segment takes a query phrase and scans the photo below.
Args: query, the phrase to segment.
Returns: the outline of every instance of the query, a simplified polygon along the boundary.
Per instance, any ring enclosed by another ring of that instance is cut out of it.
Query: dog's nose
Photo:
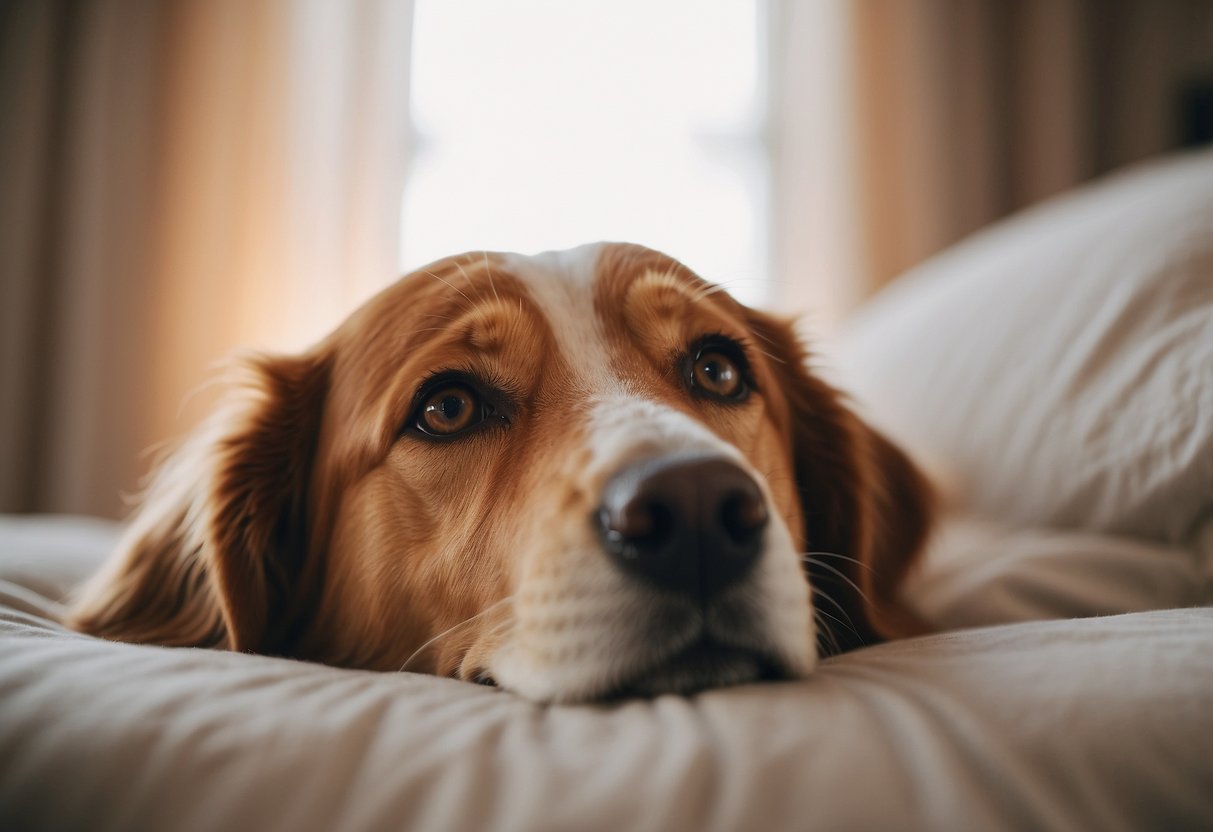
[[[652,460],[625,468],[607,482],[597,520],[606,551],[627,571],[662,589],[706,599],[742,577],[758,558],[768,517],[765,501],[755,481],[736,464],[718,457],[682,458]]]

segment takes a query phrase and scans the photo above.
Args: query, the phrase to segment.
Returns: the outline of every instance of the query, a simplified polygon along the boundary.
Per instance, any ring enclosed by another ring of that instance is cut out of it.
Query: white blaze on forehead
[[[669,405],[634,395],[615,368],[607,346],[603,325],[594,308],[594,293],[599,260],[605,244],[595,243],[568,250],[546,252],[534,255],[505,254],[503,266],[523,282],[533,300],[550,325],[561,360],[568,365],[586,392],[588,408],[587,434],[591,460],[587,483],[608,476],[635,460],[685,453],[711,453],[734,461],[749,471],[747,461],[736,447],[720,438],[697,419]]]
[[[602,324],[594,309],[594,291],[598,262],[605,244],[595,243],[564,251],[551,251],[532,256],[505,254],[504,266],[521,279],[551,327],[562,359],[570,366],[592,396],[588,429],[594,468],[601,474],[640,458],[687,452],[713,452],[749,468],[739,450],[712,433],[702,422],[678,410],[658,402],[630,395],[617,372],[613,372]]]
[[[598,261],[604,244],[594,243],[567,250],[546,252],[531,256],[516,254],[504,255],[504,266],[525,284],[532,298],[549,323],[561,357],[590,389],[601,392],[619,390],[619,379],[610,372],[610,361],[601,323],[594,310],[594,287]]]
[[[533,528],[527,532],[514,606],[515,624],[488,664],[493,675],[503,686],[542,701],[573,701],[597,697],[635,674],[649,672],[703,632],[723,644],[773,657],[792,677],[808,674],[816,660],[811,598],[789,530],[776,512],[765,537],[764,555],[726,604],[691,614],[671,630],[671,606],[615,569],[582,511],[554,513],[561,504],[553,502],[548,513],[531,511]],[[628,385],[612,360],[603,325],[593,306],[601,243],[533,256],[503,255],[503,267],[520,279],[550,326],[560,360],[574,374],[586,407],[582,442],[590,457],[569,453],[570,464],[555,478],[597,505],[605,480],[638,461],[684,454],[714,456],[732,461],[752,476],[770,505],[774,505],[767,482],[739,449],[712,431],[690,408],[681,409],[676,401],[646,399]]]
[[[631,396],[605,396],[592,404],[588,425],[589,447],[592,454],[590,468],[592,473],[609,473],[633,461],[687,453],[710,453],[732,461],[748,471],[750,466],[737,448],[716,435],[700,421],[672,407],[650,400]]]

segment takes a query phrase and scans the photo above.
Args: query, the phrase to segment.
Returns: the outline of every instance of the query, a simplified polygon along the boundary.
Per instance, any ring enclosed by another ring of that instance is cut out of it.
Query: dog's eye
[[[742,370],[737,361],[723,351],[707,346],[696,356],[691,369],[691,384],[692,388],[716,397],[727,399],[738,399],[744,396],[747,390]]]
[[[422,403],[414,426],[423,433],[434,436],[449,436],[467,429],[483,421],[488,414],[488,410],[476,392],[465,385],[452,383],[442,386],[426,396]]]

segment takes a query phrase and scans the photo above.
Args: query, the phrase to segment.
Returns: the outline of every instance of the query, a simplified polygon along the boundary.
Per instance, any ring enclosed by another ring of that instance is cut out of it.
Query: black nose
[[[717,457],[677,457],[644,462],[624,469],[610,479],[604,489],[602,503],[596,519],[606,550],[621,567],[659,588],[706,599],[741,578],[758,558],[768,517],[765,501],[754,479],[734,463]]]

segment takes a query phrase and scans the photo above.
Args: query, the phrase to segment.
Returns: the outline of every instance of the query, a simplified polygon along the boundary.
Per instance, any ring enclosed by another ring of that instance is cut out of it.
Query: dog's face
[[[342,333],[360,342],[357,365],[335,372],[316,482],[349,481],[336,512],[318,626],[304,639],[327,660],[486,678],[537,699],[584,699],[624,690],[679,690],[773,674],[799,676],[811,670],[816,656],[809,590],[797,551],[803,527],[795,488],[789,406],[742,308],[666,258],[637,249],[589,247],[559,254],[460,258],[439,263],[407,280]],[[356,457],[369,461],[363,471],[336,470]],[[373,639],[362,635],[368,618],[376,625]],[[426,639],[448,632],[411,658]],[[357,634],[339,645],[334,634]]]
[[[819,653],[918,628],[896,600],[896,588],[925,536],[928,511],[927,487],[903,455],[848,412],[832,389],[809,374],[789,326],[740,305],[664,255],[635,246],[598,245],[532,257],[480,254],[450,258],[409,276],[376,297],[306,356],[255,361],[248,397],[221,413],[161,471],[114,564],[96,580],[76,610],[77,627],[111,637],[280,653],[353,667],[416,670],[494,683],[540,701],[579,701],[633,693],[681,692],[762,678],[795,678],[811,672]],[[174,610],[162,594],[186,599]]]

